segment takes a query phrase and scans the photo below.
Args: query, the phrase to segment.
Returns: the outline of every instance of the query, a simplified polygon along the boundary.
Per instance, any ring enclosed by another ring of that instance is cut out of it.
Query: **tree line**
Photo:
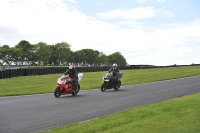
[[[120,65],[125,65],[127,64],[126,60],[123,55],[119,52],[116,52],[109,55],[104,54],[104,53],[97,50],[89,49],[82,49],[77,51],[73,51],[70,49],[71,45],[65,42],[61,42],[56,44],[50,45],[46,43],[42,42],[40,42],[36,44],[30,44],[27,40],[23,40],[13,47],[11,47],[7,45],[0,46],[0,65],[11,65],[22,66],[26,65],[33,66],[56,66],[74,64],[74,65],[91,66],[98,65],[98,66],[102,65],[106,65],[114,63],[116,63]]]

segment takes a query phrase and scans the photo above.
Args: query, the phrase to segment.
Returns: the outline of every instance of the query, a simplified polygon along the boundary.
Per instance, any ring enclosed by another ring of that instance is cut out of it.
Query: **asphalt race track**
[[[6,97],[0,97],[0,133],[28,133],[51,129],[52,128],[63,125],[76,122],[81,122],[96,118],[126,109],[162,101],[173,98],[196,93],[200,92],[200,76],[195,76],[193,77],[183,78],[150,83],[126,86],[122,86],[118,91],[112,90],[102,92],[98,89],[86,91],[80,91],[77,96],[67,95],[62,96],[59,98],[55,98],[53,93],[49,94],[33,95],[20,96]],[[53,92],[55,88],[52,88],[52,92]]]

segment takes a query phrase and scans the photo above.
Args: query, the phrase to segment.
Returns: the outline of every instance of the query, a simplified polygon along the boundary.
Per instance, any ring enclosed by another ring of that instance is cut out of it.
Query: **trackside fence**
[[[16,77],[21,76],[41,75],[52,74],[56,74],[60,73],[61,74],[65,72],[68,68],[69,67],[45,67],[39,68],[35,67],[37,68],[26,68],[10,69],[0,70],[0,79]],[[104,71],[108,71],[110,68],[110,66],[100,66],[95,67],[76,67],[76,68],[79,73],[82,72],[93,72]],[[143,69],[152,68],[169,67],[173,67],[177,65],[169,66],[154,66],[132,65],[130,66],[119,66],[120,70],[135,69]]]

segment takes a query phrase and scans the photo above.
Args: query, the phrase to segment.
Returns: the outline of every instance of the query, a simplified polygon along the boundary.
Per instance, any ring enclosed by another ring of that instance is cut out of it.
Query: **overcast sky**
[[[200,0],[0,0],[0,45],[8,44],[12,47],[16,45],[22,40],[26,40],[33,44],[44,42],[48,44],[55,44],[61,42],[66,42],[71,45],[71,50],[75,51],[87,48],[100,51],[108,55],[119,51],[125,58],[128,64],[136,65],[138,64],[161,65],[176,65],[200,64]]]

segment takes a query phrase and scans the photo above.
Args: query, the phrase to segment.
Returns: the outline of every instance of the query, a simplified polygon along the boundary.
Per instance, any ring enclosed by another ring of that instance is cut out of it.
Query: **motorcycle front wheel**
[[[54,96],[57,98],[61,96],[62,92],[63,91],[59,89],[61,88],[57,87],[56,88],[54,92]]]
[[[103,93],[106,89],[107,83],[104,82],[101,86],[101,90]]]

